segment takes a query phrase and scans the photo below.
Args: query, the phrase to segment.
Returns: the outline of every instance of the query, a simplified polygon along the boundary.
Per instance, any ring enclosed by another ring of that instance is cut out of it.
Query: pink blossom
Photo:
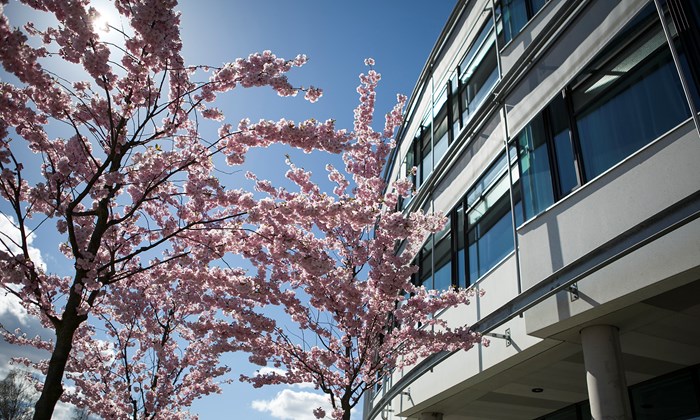
[[[316,88],[312,86],[310,86],[306,91],[305,95],[305,99],[312,103],[316,102],[322,95],[323,93],[321,89]]]
[[[237,128],[223,123],[212,137],[201,124],[200,117],[223,121],[224,113],[214,105],[219,96],[233,89],[266,86],[281,96],[295,96],[301,90],[289,81],[290,70],[308,63],[304,55],[286,61],[267,50],[211,68],[206,82],[195,78],[201,66],[184,64],[176,0],[115,0],[115,6],[128,28],[119,51],[99,38],[91,24],[96,12],[87,0],[25,0],[25,6],[51,14],[59,24],[41,30],[30,24],[15,30],[5,15],[0,16],[0,62],[15,82],[0,83],[0,195],[16,224],[10,240],[0,241],[0,286],[18,298],[28,313],[56,335],[54,341],[1,331],[10,344],[35,348],[60,356],[38,361],[19,360],[43,373],[42,402],[51,394],[105,418],[190,418],[187,409],[195,399],[220,391],[230,370],[219,361],[224,352],[249,352],[251,363],[285,369],[285,374],[241,375],[255,386],[273,383],[312,383],[334,398],[332,418],[346,417],[383,375],[439,350],[468,349],[482,339],[464,326],[452,328],[433,314],[447,308],[469,304],[473,291],[428,291],[411,283],[413,253],[431,232],[439,231],[447,220],[441,215],[395,212],[398,197],[411,194],[409,179],[388,186],[382,175],[406,98],[399,95],[382,132],[373,131],[377,85],[381,78],[370,58],[364,63],[371,68],[361,77],[352,133],[337,128],[334,121],[241,121]],[[312,173],[289,161],[285,187],[246,173],[251,190],[226,186],[219,178],[221,156],[231,165],[242,164],[249,149],[277,144],[309,152],[341,154],[344,168],[325,167],[333,190],[325,192]],[[58,248],[68,260],[69,275],[57,275],[58,267],[43,264],[31,248],[32,237],[51,229],[62,238]],[[41,66],[49,51],[41,44],[51,44],[54,59],[82,67],[89,80],[65,83]],[[56,401],[37,406],[38,418],[50,418]],[[314,86],[302,90],[306,99],[314,103],[323,92]],[[228,265],[232,255],[248,260],[249,271]],[[313,345],[288,332],[291,324],[313,339]],[[49,133],[58,125],[71,127],[64,138]],[[279,306],[286,319],[270,319],[271,306]],[[41,165],[27,165],[27,150],[38,155]],[[395,254],[397,243],[406,243],[406,252]],[[75,384],[75,389],[62,390],[65,379]],[[327,415],[322,409],[314,409],[317,419]]]

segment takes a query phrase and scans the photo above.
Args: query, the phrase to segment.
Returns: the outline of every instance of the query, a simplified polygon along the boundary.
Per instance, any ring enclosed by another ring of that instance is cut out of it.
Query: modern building
[[[365,401],[364,420],[411,419],[700,419],[700,118],[700,0],[459,0],[422,71],[410,102],[386,179],[413,176],[416,193],[400,205],[407,211],[420,208],[449,214],[450,222],[443,231],[430,237],[415,259],[420,269],[414,280],[430,288],[471,287],[487,292],[470,305],[437,314],[455,325],[467,323],[490,339],[490,346],[432,356],[409,368],[394,371]]]

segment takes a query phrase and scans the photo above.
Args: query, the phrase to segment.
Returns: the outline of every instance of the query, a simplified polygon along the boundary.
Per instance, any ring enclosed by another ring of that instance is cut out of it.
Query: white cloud
[[[11,216],[0,213],[0,251],[8,252],[15,255],[21,252],[21,248],[17,245],[21,243],[20,231],[17,226],[16,220]],[[37,266],[45,270],[46,266],[39,249],[31,246],[36,236],[32,233],[28,236],[27,240],[29,247],[28,249],[30,257]]]
[[[252,408],[261,412],[267,412],[273,417],[283,420],[317,420],[313,414],[314,409],[321,407],[326,411],[328,417],[332,411],[328,397],[323,394],[314,393],[302,391],[294,391],[290,389],[284,389],[278,393],[272,400],[254,400],[251,404]]]
[[[31,318],[25,308],[20,303],[19,298],[0,288],[0,320],[5,320],[6,315],[15,318],[20,325],[27,327]],[[12,287],[12,284],[7,287]]]
[[[285,375],[286,371],[282,369],[270,367],[265,366],[265,367],[260,368],[256,373],[256,375],[264,375],[272,373],[275,373],[279,375]]]
[[[52,419],[57,420],[71,420],[74,410],[74,406],[70,404],[59,401],[56,405],[53,412]]]
[[[13,217],[0,213],[0,252],[7,252],[15,255],[21,252],[21,248],[17,245],[21,243],[20,233],[16,221]],[[18,299],[7,291],[0,290],[0,319],[7,315],[14,317],[22,326],[27,326],[30,318],[26,311],[21,305]],[[31,246],[35,236],[32,232],[27,239],[29,247],[28,251],[31,258],[37,266],[45,270],[46,266],[39,249]],[[13,285],[5,285],[10,289]]]

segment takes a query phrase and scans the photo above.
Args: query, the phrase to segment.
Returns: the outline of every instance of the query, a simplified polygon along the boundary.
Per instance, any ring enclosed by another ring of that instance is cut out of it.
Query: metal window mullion
[[[450,245],[451,283],[454,288],[459,288],[459,280],[458,276],[459,274],[457,269],[458,263],[457,247],[458,241],[458,234],[457,211],[454,209],[449,212],[450,234]]]
[[[553,195],[554,202],[559,201],[564,196],[560,176],[556,153],[556,146],[554,140],[555,133],[553,127],[553,120],[550,109],[551,102],[542,110],[542,120],[545,127],[545,146],[548,156],[548,160],[550,167],[550,179]]]
[[[493,33],[497,62],[497,66],[498,70],[499,80],[501,80],[503,75],[502,68],[500,53],[500,48],[498,40],[497,21],[495,12],[496,8],[496,0],[492,0],[491,12],[493,24]]]
[[[519,253],[519,244],[517,234],[516,218],[513,186],[512,165],[510,160],[509,145],[510,139],[507,118],[506,104],[504,103],[501,108],[501,113],[503,122],[504,134],[504,143],[508,177],[509,179],[509,193],[513,239],[514,250],[516,269],[516,281],[518,294],[522,293],[522,284]]]
[[[566,88],[564,88],[563,92],[566,111],[568,119],[570,139],[575,162],[575,169],[577,173],[577,178],[578,185],[573,189],[576,189],[584,185],[587,181],[583,159],[583,155],[577,127],[576,118],[573,101],[573,90]]]

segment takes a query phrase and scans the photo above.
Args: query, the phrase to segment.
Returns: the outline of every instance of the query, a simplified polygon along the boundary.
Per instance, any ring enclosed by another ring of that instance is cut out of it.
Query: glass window
[[[636,419],[643,420],[687,419],[700,415],[700,406],[690,370],[668,377],[654,380],[631,388],[630,394]]]
[[[473,73],[466,83],[466,93],[465,98],[468,111],[468,115],[472,115],[481,104],[498,80],[497,61],[495,45],[493,45],[486,53],[483,59],[479,64],[479,66],[474,69]]]
[[[547,108],[552,132],[554,153],[558,178],[559,192],[559,196],[562,197],[568,194],[579,185],[579,178],[577,175],[576,164],[573,145],[573,140],[570,129],[569,117],[566,104],[562,96],[558,95]]]
[[[653,7],[651,4],[628,25],[585,72],[578,76],[574,87],[558,96],[515,137],[518,147],[520,162],[521,185],[526,218],[532,217],[585,182],[599,175],[686,119],[690,114],[670,52]]]
[[[655,25],[645,31],[613,59],[590,71],[590,77],[573,91],[573,101],[585,175],[587,179],[592,179],[690,116],[678,77],[660,26]]]
[[[493,33],[493,24],[492,20],[487,20],[479,35],[459,67],[459,98],[463,125],[467,121],[469,116],[473,114],[486,97],[498,80],[498,75],[496,51]]]
[[[516,136],[519,153],[519,165],[521,184],[521,191],[523,196],[525,217],[529,218],[538,214],[554,202],[554,198],[547,141],[546,130],[542,114],[540,114]]]
[[[452,239],[449,224],[448,224],[442,232],[435,234],[435,240],[434,263],[435,267],[434,272],[434,281],[433,285],[436,290],[446,290],[452,286],[451,244]]]
[[[438,162],[446,152],[449,145],[447,109],[447,103],[445,102],[438,112],[435,119],[434,126],[434,146],[435,150],[434,154],[435,162]]]
[[[475,220],[470,226],[468,235],[469,251],[470,282],[474,282],[494,266],[513,250],[513,236],[509,201],[507,196],[503,196],[499,201],[489,208],[489,212],[485,214],[480,214],[479,209],[474,209],[468,213],[467,218]]]
[[[419,268],[418,285],[422,285],[429,289],[433,289],[432,274],[432,240],[429,238],[424,245],[420,252],[419,257]]]
[[[547,0],[500,0],[497,6],[497,19],[499,19],[502,29],[499,35],[499,45],[503,46],[517,35],[527,23],[543,6]]]
[[[666,8],[667,14],[667,21],[676,40],[676,47],[680,57],[682,71],[689,86],[696,110],[700,105],[700,2],[696,1],[674,0],[668,0]]]
[[[517,35],[529,20],[527,10],[526,0],[501,0],[501,7],[503,31],[501,34],[502,40],[502,45],[508,42],[516,35]]]
[[[514,249],[513,229],[511,211],[509,185],[505,156],[503,156],[467,194],[467,202],[469,207],[466,212],[467,232],[467,249],[470,284],[474,282],[497,264]],[[522,209],[520,203],[519,194],[515,194],[516,223],[522,222]],[[514,192],[519,190],[517,169],[513,168]]]
[[[421,249],[417,258],[419,269],[416,284],[422,285],[427,289],[445,290],[452,286],[452,237],[449,222],[446,227],[440,232],[434,234],[428,239]]]
[[[465,227],[464,218],[465,216],[463,206],[459,205],[452,215],[455,220],[456,229],[455,232],[456,239],[455,243],[456,245],[455,260],[456,267],[457,279],[456,283],[458,287],[465,288],[470,284],[466,272],[465,240]]]
[[[458,90],[459,86],[458,75],[455,73],[451,79],[449,84],[450,92],[450,98],[449,100],[451,117],[452,121],[452,138],[456,139],[458,136],[462,126],[461,121],[461,114],[459,108],[459,97]]]

